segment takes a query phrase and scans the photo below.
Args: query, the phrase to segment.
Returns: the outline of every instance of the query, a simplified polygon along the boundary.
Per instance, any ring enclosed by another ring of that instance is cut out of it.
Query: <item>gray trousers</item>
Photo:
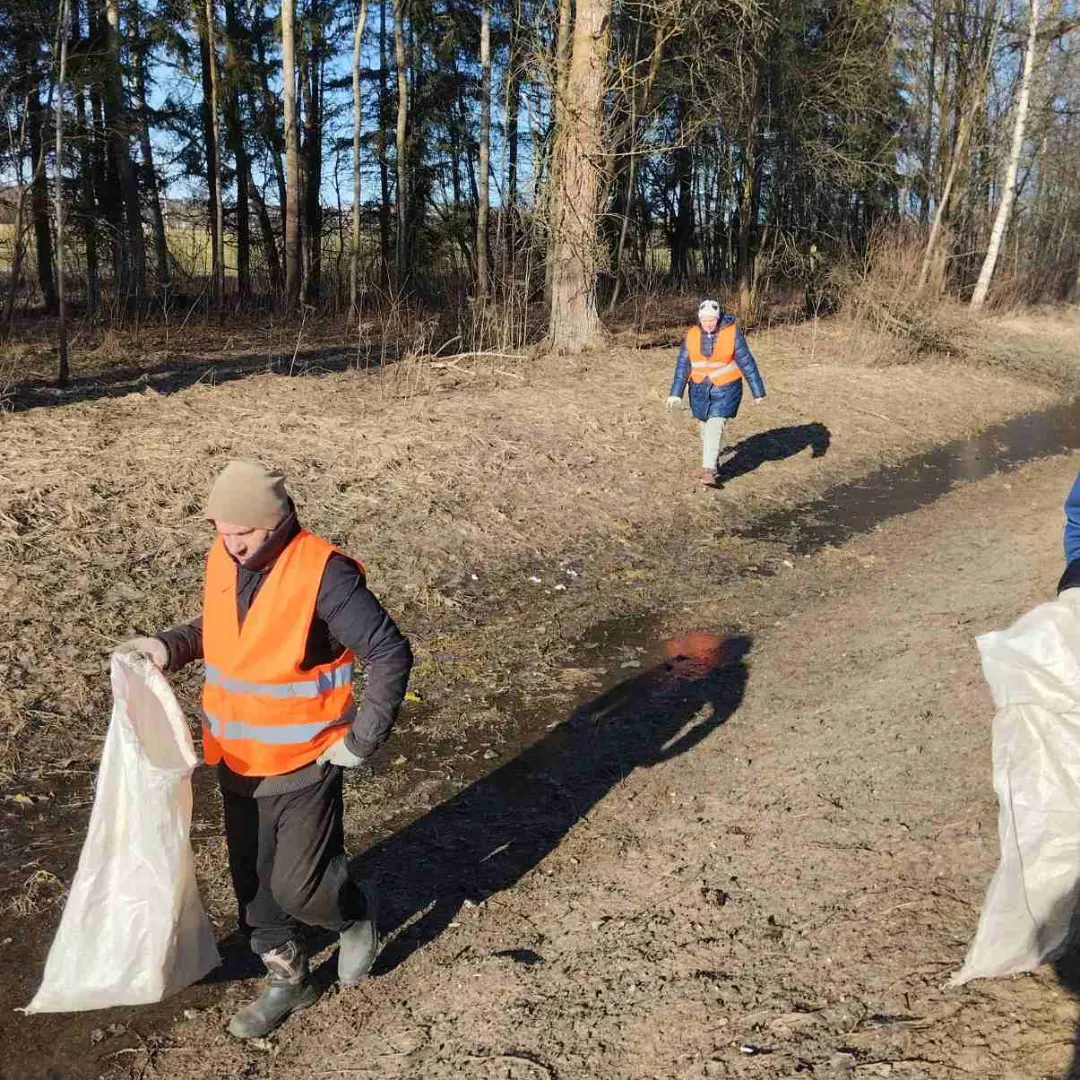
[[[362,889],[350,879],[344,847],[342,769],[333,766],[320,782],[288,794],[259,797],[244,795],[222,787],[225,827],[231,875],[238,903],[240,929],[250,937],[252,949],[261,956],[299,938],[301,923],[340,932],[365,914],[366,901]]]
[[[711,417],[703,422],[699,422],[699,432],[702,444],[702,468],[716,470],[720,453],[723,446],[723,440],[726,418],[720,417]]]

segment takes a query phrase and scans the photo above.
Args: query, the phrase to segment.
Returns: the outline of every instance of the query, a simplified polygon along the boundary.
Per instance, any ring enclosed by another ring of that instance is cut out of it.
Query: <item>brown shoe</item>
[[[715,469],[701,468],[700,481],[702,486],[712,488],[717,487],[716,480],[717,474]]]

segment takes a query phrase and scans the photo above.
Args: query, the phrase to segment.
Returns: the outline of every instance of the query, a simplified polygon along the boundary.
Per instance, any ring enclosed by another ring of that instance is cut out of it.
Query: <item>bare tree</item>
[[[133,99],[137,116],[138,135],[145,189],[148,197],[155,253],[155,279],[159,296],[164,300],[171,281],[166,230],[157,174],[155,170],[151,134],[147,106],[147,54],[149,46],[140,27],[138,2],[134,2],[130,8],[131,37],[134,41],[134,68]]]
[[[490,37],[491,23],[491,5],[485,0],[482,10],[480,45],[481,79],[480,126],[478,171],[479,175],[476,245],[477,281],[476,291],[479,298],[486,299],[489,293],[489,262],[488,239],[491,111],[492,103],[492,79]]]
[[[281,0],[281,24],[286,173],[285,242],[285,278],[286,308],[290,313],[296,310],[300,296],[302,273],[300,222],[300,172],[296,99],[295,43],[295,0]]]
[[[68,0],[61,0],[58,22],[58,34],[60,46],[59,70],[57,79],[55,101],[55,211],[58,327],[58,386],[65,387],[69,380],[69,368],[64,253],[65,239],[63,187],[63,154],[64,142],[63,109],[64,89],[67,77],[67,63],[70,16]]]
[[[956,130],[956,137],[951,152],[948,171],[942,190],[939,195],[920,269],[917,288],[920,292],[925,286],[929,277],[958,174],[967,152],[968,142],[981,111],[992,69],[999,31],[1004,12],[1004,5],[997,1],[988,13],[992,28],[984,39],[982,56],[978,58],[977,74],[959,107],[960,115]]]
[[[251,167],[242,119],[242,96],[247,83],[244,59],[240,45],[244,30],[236,0],[225,0],[226,71],[225,139],[235,164],[236,202],[235,218],[237,295],[242,303],[249,297],[251,289],[251,250],[249,190],[251,186]]]
[[[224,261],[224,222],[220,151],[221,143],[220,130],[219,83],[217,55],[214,0],[205,0],[204,12],[210,95],[209,105],[210,121],[207,134],[212,141],[212,153],[208,146],[208,158],[215,216],[213,231],[212,272],[212,291],[214,307],[220,307],[224,297],[225,266]]]
[[[358,283],[358,267],[361,233],[361,170],[360,159],[362,122],[361,79],[361,51],[368,13],[368,0],[361,0],[360,8],[354,29],[352,67],[353,113],[353,175],[352,248],[350,256],[350,311],[355,315],[357,311]]]
[[[584,350],[600,336],[601,329],[597,307],[596,282],[598,263],[598,238],[597,234],[603,154],[603,105],[606,86],[612,0],[578,0],[564,99],[560,104],[561,119],[556,135],[549,257],[553,264],[550,311],[547,344],[551,350],[575,353]]]
[[[558,0],[553,75],[551,82],[551,92],[556,138],[564,125],[564,113],[568,97],[567,90],[570,70],[573,23],[573,0]],[[551,305],[555,266],[552,256],[555,242],[553,229],[555,193],[558,185],[558,170],[560,166],[560,157],[556,147],[552,146],[543,198],[548,226],[548,255],[545,265],[545,301],[549,309]],[[542,159],[534,183],[539,183],[544,163]]]
[[[106,120],[109,130],[113,161],[119,180],[125,220],[125,235],[121,242],[122,291],[124,298],[133,300],[138,308],[145,293],[145,250],[137,178],[130,151],[131,122],[125,103],[121,57],[121,36],[119,0],[105,0],[108,48],[108,65],[104,99]]]
[[[397,230],[395,267],[396,285],[402,289],[408,277],[407,262],[408,228],[408,164],[407,131],[408,109],[408,76],[404,32],[404,0],[394,0],[393,8],[394,22],[394,49],[397,78],[396,154],[397,174]]]

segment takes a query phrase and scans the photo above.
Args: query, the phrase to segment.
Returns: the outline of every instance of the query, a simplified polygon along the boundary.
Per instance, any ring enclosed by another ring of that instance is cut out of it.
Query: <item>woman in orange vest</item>
[[[386,739],[404,697],[412,659],[409,644],[365,584],[363,566],[300,526],[282,475],[254,462],[232,461],[213,484],[205,514],[218,531],[207,558],[202,617],[155,637],[131,639],[119,649],[142,653],[163,670],[174,671],[199,658],[206,661],[202,706],[204,759],[216,767],[222,794],[230,869],[239,908],[239,925],[268,970],[269,980],[261,995],[231,1018],[228,1030],[238,1038],[262,1037],[293,1013],[314,1003],[319,991],[310,976],[301,923],[339,932],[338,979],[353,986],[369,972],[379,948],[374,891],[351,878],[344,848],[342,770],[357,767]],[[363,705],[358,711],[352,694],[356,660],[365,662]]]
[[[737,415],[742,396],[742,380],[746,378],[756,404],[765,400],[765,387],[754,358],[734,317],[722,314],[717,300],[706,299],[698,307],[698,325],[688,327],[679,353],[667,407],[671,412],[680,408],[684,391],[689,382],[691,413],[699,421],[702,446],[701,483],[707,487],[717,487],[717,471],[726,421]]]

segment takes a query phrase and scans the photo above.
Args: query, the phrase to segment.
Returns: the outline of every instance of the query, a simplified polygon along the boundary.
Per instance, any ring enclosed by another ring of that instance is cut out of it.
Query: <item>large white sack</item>
[[[212,930],[199,899],[190,844],[192,796],[190,776],[197,759],[184,716],[164,676],[142,657],[114,655],[111,666],[113,710],[102,753],[88,831],[57,934],[50,949],[41,986],[27,1012],[75,1011],[156,1002],[198,980],[220,962]]]
[[[1028,613],[1008,629],[978,637],[983,670],[998,709],[993,724],[993,777],[999,803],[1000,863],[990,883],[975,936],[962,969],[950,980],[956,986],[972,979],[1028,971],[1060,954],[1067,941],[1080,887],[1080,589],[1072,589]]]

